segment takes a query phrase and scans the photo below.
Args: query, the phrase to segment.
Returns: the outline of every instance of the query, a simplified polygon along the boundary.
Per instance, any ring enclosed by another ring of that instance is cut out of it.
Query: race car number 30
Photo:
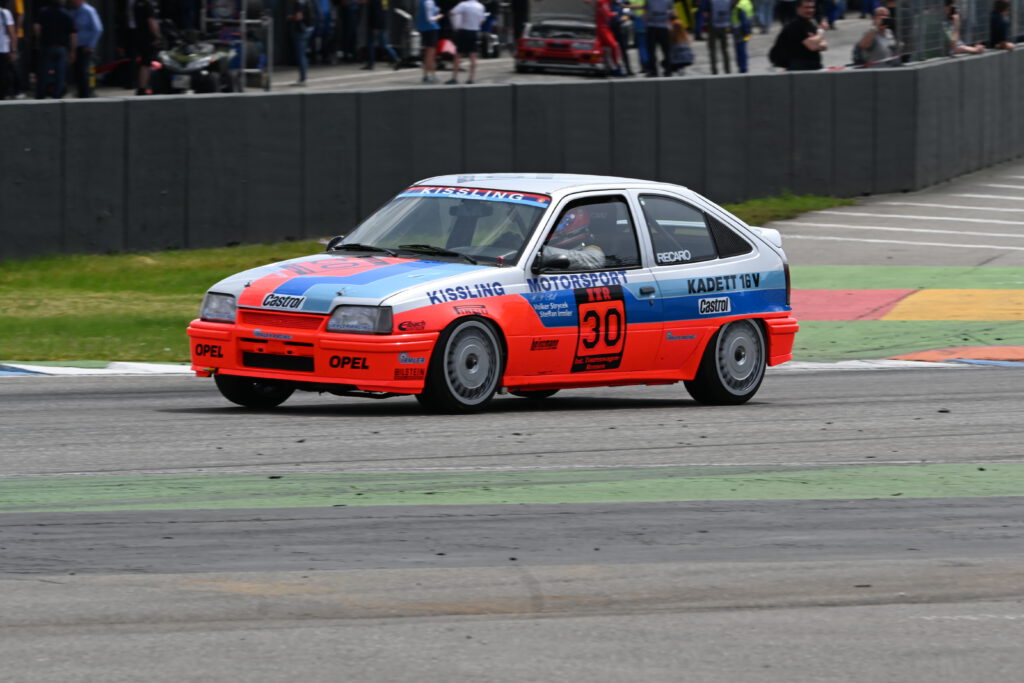
[[[612,285],[577,289],[574,290],[579,319],[579,332],[576,351],[571,372],[582,372],[614,369],[619,367],[624,349],[627,329],[623,291],[621,285]]]

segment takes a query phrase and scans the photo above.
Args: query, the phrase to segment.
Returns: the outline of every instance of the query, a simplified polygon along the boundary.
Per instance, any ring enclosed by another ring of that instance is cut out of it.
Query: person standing
[[[601,51],[605,67],[609,73],[618,76],[625,76],[622,64],[622,52],[611,25],[615,12],[609,0],[593,0],[595,12],[596,40],[597,47]]]
[[[353,62],[357,61],[356,57],[359,27],[362,9],[362,0],[342,0],[341,6],[342,52],[342,62]]]
[[[748,42],[753,32],[753,21],[755,10],[751,0],[736,0],[733,6],[732,17],[732,27],[737,69],[739,73],[749,73]]]
[[[15,22],[13,14],[6,8],[7,0],[0,0],[0,101],[14,96],[15,90],[14,66],[17,60],[17,36],[15,28]]]
[[[434,0],[418,0],[415,20],[417,30],[420,34],[423,53],[423,75],[422,82],[427,83],[436,83],[438,79],[436,75],[436,63],[437,47],[440,31],[440,20],[443,16]]]
[[[374,67],[376,48],[378,41],[386,52],[395,69],[399,69],[400,61],[397,54],[389,42],[388,33],[388,19],[389,7],[386,0],[366,0],[367,16],[368,46],[367,45],[368,59],[367,64],[361,68],[371,71]]]
[[[74,62],[76,43],[76,29],[71,16],[58,4],[57,0],[46,0],[46,4],[39,10],[32,29],[40,49],[40,64],[37,74],[37,84],[36,99],[43,99],[49,94],[58,99],[62,98],[65,91],[66,69],[68,64]]]
[[[889,11],[886,7],[877,7],[874,12],[872,28],[868,29],[858,42],[854,62],[864,65],[872,65],[883,63],[897,55],[897,40],[888,25]],[[860,60],[856,59],[858,51]]]
[[[81,98],[89,98],[94,96],[93,87],[93,75],[92,70],[95,51],[103,31],[103,25],[95,8],[85,0],[70,0],[73,8],[72,17],[74,21],[77,33],[77,48],[74,63],[74,76],[76,84],[77,96]]]
[[[314,31],[315,25],[311,4],[311,0],[290,0],[288,13],[286,17],[291,29],[295,54],[295,58],[298,69],[298,79],[290,85],[302,87],[306,85],[308,70],[308,54],[309,40]]]
[[[657,56],[657,48],[661,50],[663,58],[663,69],[666,75],[671,71],[670,56],[672,45],[670,30],[670,23],[674,16],[672,0],[645,0],[644,10],[647,28],[647,41],[648,53],[647,76],[656,78],[659,74]]]
[[[455,38],[456,52],[453,64],[453,76],[445,83],[456,84],[460,68],[460,57],[468,56],[470,64],[466,84],[473,84],[475,80],[476,65],[479,48],[479,32],[488,14],[483,4],[476,0],[461,0],[449,13],[449,18],[455,31]]]
[[[769,55],[775,65],[780,66],[789,71],[799,71],[820,70],[822,66],[821,52],[827,50],[828,44],[824,37],[824,29],[814,22],[815,8],[815,0],[797,0],[797,17],[788,23],[779,34]]]
[[[155,59],[161,36],[158,20],[158,8],[149,0],[134,0],[132,7],[132,15],[134,22],[133,34],[136,60],[138,60],[138,70],[136,95],[144,95],[153,94],[150,85],[150,64]]]
[[[712,74],[718,75],[717,52],[721,52],[725,74],[731,73],[728,36],[731,31],[732,23],[731,15],[732,5],[731,0],[703,0],[701,4],[701,13],[705,18],[708,36],[708,48],[711,65]]]

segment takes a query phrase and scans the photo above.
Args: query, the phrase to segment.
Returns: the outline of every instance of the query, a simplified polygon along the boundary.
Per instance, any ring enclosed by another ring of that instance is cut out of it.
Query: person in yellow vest
[[[753,31],[754,6],[751,0],[736,0],[733,6],[732,25],[734,36],[734,46],[738,72],[747,74],[749,65],[748,42]]]

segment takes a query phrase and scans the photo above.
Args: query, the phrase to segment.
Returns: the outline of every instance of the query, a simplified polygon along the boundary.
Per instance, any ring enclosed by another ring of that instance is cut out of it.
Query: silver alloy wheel
[[[488,325],[476,320],[470,320],[460,324],[448,338],[444,351],[445,382],[453,397],[460,403],[467,406],[477,405],[489,400],[497,387],[500,362],[497,339]]]
[[[763,376],[765,365],[765,348],[763,334],[757,324],[747,320],[740,320],[727,325],[719,334],[716,352],[716,371],[723,387],[732,394],[742,396],[758,386]]]

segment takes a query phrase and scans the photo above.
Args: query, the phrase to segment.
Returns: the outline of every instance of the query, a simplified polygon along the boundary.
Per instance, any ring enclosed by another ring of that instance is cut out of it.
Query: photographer
[[[973,45],[968,45],[963,42],[960,36],[960,16],[956,6],[952,0],[946,0],[946,19],[944,26],[948,43],[948,50],[951,55],[962,54],[979,54],[984,52],[986,47],[981,43],[977,43]]]
[[[895,57],[897,53],[897,40],[893,33],[890,12],[886,7],[878,7],[873,14],[873,25],[864,35],[857,44],[859,51],[855,50],[854,63],[864,65],[875,65]]]

